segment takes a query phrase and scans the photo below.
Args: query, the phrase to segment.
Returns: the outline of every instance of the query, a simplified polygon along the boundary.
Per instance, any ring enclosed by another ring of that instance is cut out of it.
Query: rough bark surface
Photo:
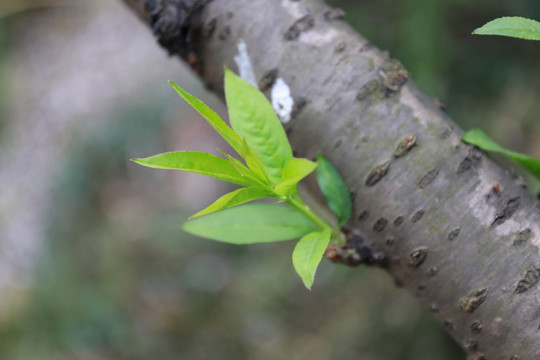
[[[191,0],[126,0],[153,28],[159,39],[169,39],[165,46],[172,53],[177,53],[195,69],[209,88],[221,94],[224,65],[237,71],[238,42],[245,42],[259,86],[269,89],[277,76],[288,85],[295,102],[291,121],[285,125],[296,155],[313,159],[321,151],[336,165],[354,195],[355,216],[347,226],[370,243],[387,258],[388,270],[398,285],[406,287],[428,306],[452,335],[474,359],[504,360],[515,359],[540,359],[540,294],[538,282],[540,278],[540,204],[524,187],[522,180],[492,162],[479,151],[459,141],[462,131],[438,108],[436,103],[417,89],[401,64],[373,46],[342,21],[343,14],[317,1],[217,0],[211,2]]]

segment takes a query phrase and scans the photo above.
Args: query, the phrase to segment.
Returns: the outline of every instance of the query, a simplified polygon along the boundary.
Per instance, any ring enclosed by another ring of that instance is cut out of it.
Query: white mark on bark
[[[500,317],[495,317],[492,324],[492,333],[496,336],[501,336],[501,325],[503,321],[504,320]]]
[[[517,233],[521,230],[521,225],[517,222],[511,219],[508,219],[502,224],[495,227],[495,232],[498,236],[502,236],[509,235],[513,233]]]
[[[473,194],[468,203],[471,213],[477,220],[480,223],[490,229],[498,209],[487,204],[485,196],[492,188],[492,184],[497,182],[493,179],[489,179],[481,176],[479,178],[480,182],[476,187]],[[502,224],[494,228],[495,234],[498,236],[506,236],[518,233],[524,229],[528,228],[531,229],[532,235],[530,241],[531,244],[537,247],[540,255],[540,222],[537,218],[527,223],[519,222],[513,219],[508,219]]]
[[[530,219],[525,220],[521,219],[514,214],[516,217],[516,219],[508,219],[502,224],[495,227],[494,229],[497,236],[517,236],[517,234],[525,229],[530,229],[532,235],[529,241],[533,245],[537,247],[539,253],[540,255],[540,221],[536,215],[536,219]],[[490,213],[490,219],[492,219],[496,216],[497,208],[494,213]],[[491,183],[495,183],[492,180]]]
[[[290,94],[290,89],[289,87],[282,78],[277,78],[272,88],[271,95],[271,99],[272,105],[281,122],[284,124],[290,121],[294,103],[294,101]]]
[[[257,83],[255,75],[252,64],[249,57],[246,44],[242,38],[238,42],[237,47],[238,51],[238,55],[234,56],[234,60],[237,65],[240,77],[253,85],[257,88]]]
[[[302,11],[300,2],[298,2],[287,0],[282,0],[281,5],[292,17],[296,19],[301,17],[305,15]]]
[[[538,249],[540,254],[540,227],[538,224],[538,222],[533,223],[535,224],[528,224],[528,226],[531,230],[533,235],[530,240],[533,245],[537,246]]]
[[[336,29],[332,28],[328,28],[327,30],[323,31],[310,30],[303,33],[299,40],[306,43],[319,46],[326,43],[336,41],[341,34],[342,37],[342,33]]]
[[[504,235],[517,234],[527,228],[531,230],[532,235],[529,241],[533,245],[537,247],[540,255],[540,221],[536,220],[531,221],[527,223],[517,221],[509,218],[504,224],[500,225],[496,228],[496,234],[502,236]]]
[[[492,188],[493,181],[482,176],[479,176],[479,183],[474,190],[468,202],[468,204],[472,214],[478,221],[480,223],[488,228],[490,227],[492,223],[497,210],[497,209],[487,204],[485,196]]]

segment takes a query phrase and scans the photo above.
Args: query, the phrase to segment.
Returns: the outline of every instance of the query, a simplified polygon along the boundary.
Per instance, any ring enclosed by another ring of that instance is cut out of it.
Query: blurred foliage
[[[238,247],[193,238],[181,232],[177,225],[189,215],[169,192],[174,191],[173,174],[139,169],[127,159],[160,152],[170,129],[164,104],[150,94],[139,94],[131,104],[119,104],[105,127],[70,140],[63,172],[59,175],[50,208],[44,253],[38,264],[33,285],[19,309],[0,322],[0,359],[150,359],[333,359],[394,360],[463,359],[463,353],[428,312],[412,296],[395,286],[383,271],[367,268],[350,269],[322,263],[312,292],[306,291],[294,273],[289,257],[294,243]],[[330,3],[346,10],[348,21],[378,47],[389,50],[392,57],[401,59],[421,88],[446,103],[448,112],[465,127],[479,126],[505,136],[501,144],[521,151],[534,143],[534,134],[540,134],[538,95],[540,47],[534,43],[514,39],[474,37],[469,32],[494,18],[511,14],[540,19],[540,3],[536,0],[501,1],[429,0],[372,0],[358,1],[335,0]],[[0,22],[0,66],[6,48],[5,22]],[[5,82],[0,83],[0,120],[4,106],[1,95],[8,91]]]
[[[356,29],[378,47],[389,50],[392,56],[401,60],[410,71],[415,82],[428,94],[453,101],[448,106],[473,98],[469,101],[488,101],[500,93],[511,76],[519,75],[529,77],[531,71],[540,72],[539,68],[531,65],[538,63],[540,50],[537,44],[513,39],[490,39],[470,35],[473,30],[496,17],[523,14],[531,18],[540,18],[540,3],[535,0],[523,0],[508,2],[484,0],[467,1],[463,0],[410,0],[406,1],[384,0],[370,0],[359,2],[347,0],[332,0],[329,4],[342,7],[347,13],[347,21]]]

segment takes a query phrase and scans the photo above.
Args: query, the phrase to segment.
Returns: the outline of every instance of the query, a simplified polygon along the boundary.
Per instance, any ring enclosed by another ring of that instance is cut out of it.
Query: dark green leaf
[[[306,288],[311,289],[313,283],[316,270],[330,241],[330,229],[326,228],[321,232],[313,232],[301,238],[295,247],[292,257],[295,269],[301,278]]]
[[[249,187],[248,188],[244,187],[224,195],[217,200],[206,208],[191,216],[190,219],[193,219],[205,215],[229,208],[249,202],[255,200],[271,196],[271,194],[265,190],[259,188]]]
[[[496,143],[480,129],[474,129],[469,131],[462,136],[462,140],[468,143],[476,146],[482,149],[503,154],[521,166],[537,178],[540,179],[540,160],[523,154],[505,149]]]
[[[350,217],[352,206],[351,196],[349,190],[336,169],[323,155],[318,155],[317,160],[319,165],[316,173],[318,184],[330,207],[339,217],[339,228],[347,222]]]
[[[181,170],[200,174],[213,177],[240,185],[248,186],[252,183],[240,174],[236,170],[228,160],[206,153],[186,151],[175,151],[161,154],[145,158],[137,159],[131,159],[135,162],[141,165],[153,168]]]
[[[240,137],[244,138],[266,167],[270,180],[274,183],[280,182],[282,170],[292,157],[292,151],[284,130],[270,103],[260,91],[227,69],[225,69],[225,91],[231,126]]]
[[[482,35],[496,35],[512,37],[531,40],[540,40],[540,22],[530,19],[519,17],[503,17],[491,21],[479,28],[473,31],[473,34]]]
[[[275,186],[275,193],[281,196],[285,196],[295,191],[296,189],[296,185],[304,178],[308,175],[315,170],[318,165],[317,163],[303,158],[297,158],[293,157],[287,164],[284,169],[282,175],[282,181]]]
[[[247,244],[273,242],[288,240],[303,236],[316,230],[316,226],[309,220],[293,209],[284,206],[272,204],[251,204],[234,207],[186,222],[182,227],[186,231],[195,235],[233,244]]]

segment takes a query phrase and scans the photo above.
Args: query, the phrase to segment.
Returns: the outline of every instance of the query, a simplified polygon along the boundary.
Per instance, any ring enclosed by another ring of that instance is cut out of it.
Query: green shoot
[[[175,84],[170,82],[179,95],[195,108],[217,132],[231,145],[240,156],[240,160],[220,151],[225,159],[210,154],[185,151],[178,151],[132,160],[141,165],[154,168],[183,170],[210,176],[236,184],[242,187],[223,196],[207,207],[193,215],[181,226],[187,232],[218,241],[234,244],[250,244],[282,241],[301,238],[293,253],[293,265],[307,288],[311,290],[316,270],[330,241],[336,245],[344,245],[344,237],[339,230],[349,218],[352,206],[349,191],[337,171],[327,159],[320,155],[317,162],[294,157],[284,130],[270,103],[260,91],[227,69],[225,73],[225,92],[232,128],[227,125],[213,110]],[[302,201],[297,192],[298,183],[318,168],[317,179],[330,207],[339,216],[339,229],[317,215]],[[243,204],[263,198],[273,198],[287,205],[271,204]]]

